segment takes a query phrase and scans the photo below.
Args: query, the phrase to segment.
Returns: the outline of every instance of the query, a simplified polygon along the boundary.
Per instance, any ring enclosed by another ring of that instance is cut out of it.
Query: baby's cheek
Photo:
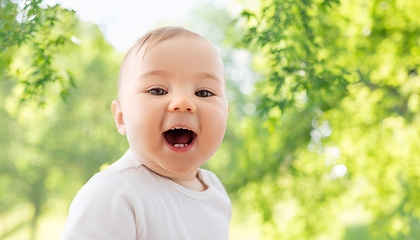
[[[208,115],[210,115],[212,119],[212,123],[220,128],[225,129],[227,124],[228,110],[227,105],[223,105],[221,104],[220,106],[214,107],[211,114]]]
[[[144,112],[134,111],[131,115],[127,120],[127,136],[130,143],[130,145],[135,145],[144,144],[151,135],[151,131],[149,130],[153,127],[149,124],[153,123],[153,121],[149,121],[146,116],[146,118],[145,118]]]
[[[206,132],[208,132],[209,136],[209,141],[211,138],[211,142],[214,143],[214,144],[217,149],[222,140],[225,133],[227,122],[227,110],[225,111],[221,108],[214,107],[213,111],[212,112],[211,110],[212,114],[208,114],[205,119],[206,123]]]

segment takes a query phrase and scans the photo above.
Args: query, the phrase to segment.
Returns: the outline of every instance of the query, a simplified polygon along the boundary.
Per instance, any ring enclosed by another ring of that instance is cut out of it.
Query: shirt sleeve
[[[229,221],[230,221],[232,214],[232,208],[230,199],[228,194],[222,183],[218,177],[212,172],[208,170],[200,169],[205,171],[202,172],[207,174],[203,175],[203,177],[205,177],[206,182],[207,181],[217,189],[220,194],[222,194],[222,195],[226,201],[225,209],[228,217],[229,217]]]
[[[60,240],[120,240],[127,240],[136,239],[136,226],[134,212],[127,189],[125,188],[124,183],[117,173],[109,170],[106,170],[93,176],[77,194],[72,203],[69,210],[69,215],[62,235]]]

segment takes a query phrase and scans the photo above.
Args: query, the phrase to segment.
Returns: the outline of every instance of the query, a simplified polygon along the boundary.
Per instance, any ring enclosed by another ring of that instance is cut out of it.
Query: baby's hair
[[[200,35],[194,32],[188,30],[182,27],[176,26],[166,26],[168,27],[164,27],[158,28],[149,32],[145,34],[139,39],[135,45],[136,47],[137,45],[137,50],[135,55],[137,55],[145,44],[148,44],[144,52],[143,57],[147,54],[147,51],[157,44],[165,40],[166,40],[177,37],[201,37]]]

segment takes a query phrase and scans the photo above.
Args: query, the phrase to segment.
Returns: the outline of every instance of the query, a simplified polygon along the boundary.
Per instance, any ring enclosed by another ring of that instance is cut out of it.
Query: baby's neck
[[[184,187],[192,190],[195,191],[201,192],[206,190],[207,188],[207,187],[196,175],[194,178],[190,179],[186,179],[172,178],[171,180]]]

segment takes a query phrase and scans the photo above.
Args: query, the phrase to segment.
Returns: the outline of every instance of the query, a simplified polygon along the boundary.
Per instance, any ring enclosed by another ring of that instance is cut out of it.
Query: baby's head
[[[164,27],[152,31],[144,35],[129,51],[125,57],[120,69],[118,99],[112,102],[112,110],[118,130],[122,135],[126,134],[132,151],[146,167],[161,175],[174,179],[181,179],[187,177],[195,176],[197,169],[209,159],[219,147],[225,133],[228,113],[228,107],[225,94],[225,83],[223,63],[215,47],[204,37],[180,27]]]

